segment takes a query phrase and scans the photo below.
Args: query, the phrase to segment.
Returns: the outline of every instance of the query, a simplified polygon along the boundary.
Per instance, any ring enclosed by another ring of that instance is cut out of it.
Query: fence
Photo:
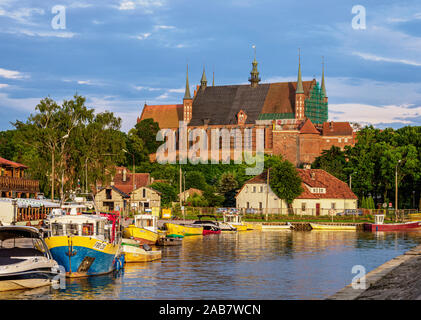
[[[17,213],[16,222],[41,220],[46,219],[47,215],[50,214],[53,208],[45,207],[27,207],[25,208],[17,208]]]

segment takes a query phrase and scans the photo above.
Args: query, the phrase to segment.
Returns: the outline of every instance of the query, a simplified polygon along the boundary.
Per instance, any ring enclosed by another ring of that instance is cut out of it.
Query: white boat
[[[262,223],[262,231],[271,231],[284,230],[291,229],[292,226],[291,223],[287,222],[286,224],[268,224]]]
[[[50,285],[54,282],[59,272],[59,267],[56,261],[54,261],[50,252],[39,231],[35,227],[17,226],[4,226],[0,228],[0,291],[5,291],[27,289],[32,289]]]
[[[241,215],[234,213],[227,213],[223,215],[224,219],[224,223],[234,228],[238,231],[246,231],[248,230],[247,225],[242,222],[242,218]]]

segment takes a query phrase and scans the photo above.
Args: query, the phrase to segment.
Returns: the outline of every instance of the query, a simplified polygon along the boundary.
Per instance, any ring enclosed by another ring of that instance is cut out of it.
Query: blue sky
[[[417,1],[376,1],[322,0],[317,2],[304,0],[298,2],[277,0],[117,0],[113,1],[81,0],[29,1],[25,0],[0,0],[0,131],[12,128],[10,121],[26,119],[40,99],[49,95],[58,102],[71,98],[76,92],[86,97],[88,106],[100,111],[111,110],[123,119],[122,129],[126,131],[133,127],[145,103],[152,104],[181,103],[184,91],[186,66],[188,62],[191,87],[199,83],[204,64],[209,83],[214,69],[216,85],[247,83],[253,56],[252,44],[257,46],[258,67],[263,82],[296,81],[298,65],[297,48],[301,48],[302,71],[304,80],[321,77],[323,55],[326,63],[326,86],[329,99],[329,116],[331,120],[370,123],[378,127],[400,127],[406,125],[421,125],[421,3]],[[361,4],[366,10],[366,29],[355,30],[352,26],[352,7]],[[66,29],[52,29],[51,21],[55,15],[51,10],[56,4],[66,7]]]

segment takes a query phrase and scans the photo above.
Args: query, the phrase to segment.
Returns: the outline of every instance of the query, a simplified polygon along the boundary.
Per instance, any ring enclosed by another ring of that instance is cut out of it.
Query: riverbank
[[[421,300],[421,245],[420,245],[383,264],[366,275],[366,289],[354,289],[351,283],[327,299],[330,300]]]

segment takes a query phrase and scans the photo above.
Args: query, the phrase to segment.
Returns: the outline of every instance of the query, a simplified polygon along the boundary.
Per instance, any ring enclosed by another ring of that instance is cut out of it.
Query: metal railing
[[[34,193],[39,192],[39,181],[13,177],[1,176],[0,177],[0,189],[3,190],[12,191],[25,192]]]

